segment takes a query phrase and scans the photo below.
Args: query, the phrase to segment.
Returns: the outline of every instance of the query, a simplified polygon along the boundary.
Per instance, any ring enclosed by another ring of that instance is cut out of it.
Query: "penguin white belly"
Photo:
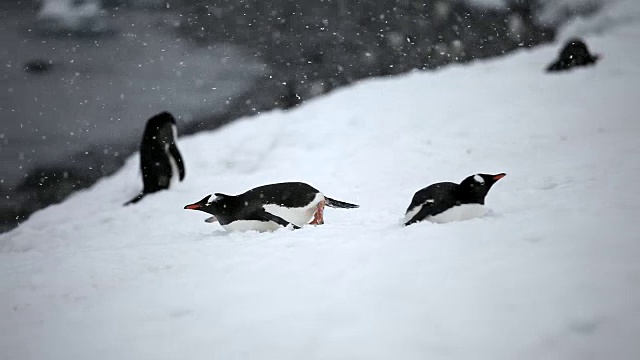
[[[243,232],[250,231],[267,232],[271,232],[283,227],[278,224],[274,222],[270,221],[248,220],[237,220],[222,226],[226,231],[231,232]]]
[[[308,224],[313,218],[319,203],[324,200],[324,195],[321,193],[317,193],[312,201],[307,205],[303,207],[289,208],[284,206],[273,204],[267,204],[263,206],[266,211],[300,227]]]
[[[180,179],[179,168],[176,160],[169,151],[169,145],[165,143],[165,153],[169,160],[169,161],[171,168],[171,172],[170,187],[173,187],[177,185],[180,181]]]
[[[426,220],[436,223],[446,223],[456,221],[462,221],[480,217],[484,216],[486,214],[487,210],[485,206],[481,204],[461,204],[453,207],[443,212],[433,216],[426,217]]]

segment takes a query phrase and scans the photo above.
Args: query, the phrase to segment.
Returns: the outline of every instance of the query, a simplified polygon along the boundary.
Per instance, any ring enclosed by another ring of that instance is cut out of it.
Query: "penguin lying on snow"
[[[146,125],[141,142],[140,153],[140,164],[143,180],[143,189],[140,194],[125,204],[126,205],[138,202],[147,194],[155,192],[169,188],[172,182],[181,181],[184,179],[185,175],[184,163],[176,144],[177,134],[177,130],[175,118],[169,112],[162,112],[149,119]]]
[[[484,215],[487,211],[484,207],[485,197],[494,183],[507,174],[501,173],[496,175],[484,174],[478,174],[467,177],[459,184],[445,182],[433,184],[416,192],[407,210],[403,221],[406,226],[420,221],[425,220],[437,223],[444,223],[454,221],[466,220]]]
[[[319,225],[324,223],[323,214],[325,205],[334,208],[357,208],[357,205],[336,200],[325,196],[318,190],[307,184],[299,182],[288,182],[261,186],[235,196],[216,193],[213,200],[210,194],[198,202],[185,206],[184,209],[198,210],[214,215],[206,220],[206,222],[218,222],[228,231],[246,231],[250,230],[263,231],[273,231],[282,226],[286,227],[291,224],[293,228],[299,228],[307,224]]]
[[[568,41],[567,43],[561,51],[558,59],[547,67],[546,71],[549,72],[565,71],[578,66],[586,66],[595,64],[601,56],[596,54],[594,55],[590,54],[587,46],[582,40],[575,38]]]

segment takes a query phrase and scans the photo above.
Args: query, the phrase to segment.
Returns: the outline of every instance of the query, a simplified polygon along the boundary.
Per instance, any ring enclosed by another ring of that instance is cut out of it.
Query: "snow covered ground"
[[[149,196],[135,206],[120,206],[139,191],[138,158],[132,157],[121,171],[62,203],[36,213],[21,227],[0,237],[0,352],[8,359],[576,359],[636,359],[640,354],[640,243],[639,239],[640,113],[640,57],[640,18],[586,37],[590,48],[606,57],[595,67],[552,76],[541,71],[556,55],[559,44],[516,53],[502,59],[451,67],[436,73],[414,73],[392,79],[367,80],[309,102],[292,112],[275,111],[231,124],[218,131],[182,138],[179,144],[187,165],[187,179],[176,188]],[[217,225],[202,222],[208,215],[182,209],[212,192],[237,193],[265,183],[297,180],[308,182],[334,198],[362,205],[354,210],[326,209],[324,226],[264,233],[226,233]],[[448,224],[421,223],[404,228],[398,224],[415,190],[437,181],[458,181],[475,172],[508,173],[490,192],[486,202],[492,211],[484,218]]]

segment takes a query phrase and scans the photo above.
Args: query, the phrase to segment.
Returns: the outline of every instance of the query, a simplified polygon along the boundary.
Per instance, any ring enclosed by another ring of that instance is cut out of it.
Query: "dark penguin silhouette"
[[[285,86],[286,86],[285,94],[280,96],[279,103],[284,110],[286,110],[298,106],[302,103],[302,99],[300,95],[297,91],[294,81],[287,81]]]
[[[143,179],[143,189],[140,194],[125,204],[128,205],[140,201],[145,195],[169,188],[172,181],[183,180],[185,176],[185,169],[183,160],[176,144],[177,130],[175,118],[169,112],[162,112],[149,119],[146,125],[141,142],[140,153],[140,167]]]
[[[52,70],[54,64],[50,61],[39,59],[35,59],[25,62],[23,68],[25,72],[35,74],[44,74]]]
[[[590,54],[587,45],[581,39],[575,38],[568,41],[564,48],[560,51],[558,59],[547,67],[547,72],[552,72],[565,71],[577,66],[587,66],[595,64],[599,60],[600,56],[596,54],[594,55]]]
[[[319,225],[324,223],[323,214],[325,205],[334,208],[357,208],[357,205],[340,201],[327,197],[318,190],[308,184],[299,182],[285,182],[260,186],[238,195],[230,195],[215,193],[215,198],[211,199],[211,194],[196,203],[186,205],[183,209],[199,210],[214,215],[204,221],[207,222],[218,222],[228,231],[273,231],[281,227],[291,226],[296,229],[308,224]]]
[[[501,173],[496,175],[486,174],[476,174],[468,177],[459,184],[445,182],[433,184],[415,193],[407,210],[403,221],[406,226],[417,222],[425,220],[437,223],[466,220],[482,216],[487,212],[484,206],[486,195],[494,184],[507,174]]]

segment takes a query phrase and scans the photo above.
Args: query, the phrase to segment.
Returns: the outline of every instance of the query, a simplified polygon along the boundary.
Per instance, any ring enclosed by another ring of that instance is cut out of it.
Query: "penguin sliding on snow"
[[[143,183],[143,189],[140,194],[125,204],[128,205],[140,201],[145,195],[169,188],[172,182],[181,181],[185,178],[185,169],[183,159],[176,145],[177,135],[177,130],[175,118],[168,112],[163,112],[154,116],[148,120],[142,138],[140,149],[140,168],[142,173]]]
[[[599,59],[600,55],[597,54],[591,55],[585,42],[578,38],[574,38],[569,40],[560,52],[558,59],[547,67],[546,72],[552,72],[565,71],[574,67],[594,65]]]
[[[467,177],[459,184],[444,182],[433,184],[415,193],[405,215],[403,223],[409,225],[423,220],[427,220],[436,223],[442,223],[465,220],[482,216],[487,212],[484,205],[486,195],[493,185],[507,174],[502,173],[494,175],[484,174],[478,174]]]
[[[273,231],[281,227],[286,227],[290,225],[295,229],[300,228],[306,224],[319,225],[324,223],[323,214],[325,205],[334,208],[358,208],[358,205],[343,202],[327,197],[318,190],[307,184],[299,182],[287,182],[260,186],[235,196],[216,193],[212,200],[210,194],[198,202],[187,205],[183,209],[199,210],[214,215],[204,221],[210,223],[217,222],[228,231]]]

